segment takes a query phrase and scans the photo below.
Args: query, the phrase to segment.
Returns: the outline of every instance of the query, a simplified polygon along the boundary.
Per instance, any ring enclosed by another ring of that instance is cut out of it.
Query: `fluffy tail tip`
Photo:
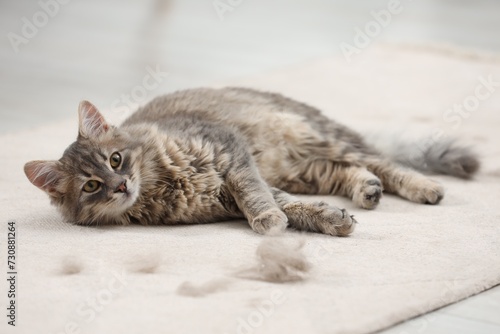
[[[426,161],[430,170],[434,172],[450,175],[461,178],[468,179],[475,175],[480,168],[480,163],[478,155],[474,152],[472,148],[467,146],[462,146],[456,143],[452,140],[445,140],[429,147],[426,153]]]

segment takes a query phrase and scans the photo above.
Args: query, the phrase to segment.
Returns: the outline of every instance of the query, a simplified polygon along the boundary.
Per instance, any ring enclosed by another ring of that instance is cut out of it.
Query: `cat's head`
[[[131,208],[138,198],[140,189],[140,178],[141,148],[136,139],[130,137],[119,129],[108,124],[96,107],[89,102],[83,100],[79,107],[79,132],[77,140],[67,148],[61,159],[52,161],[32,161],[27,163],[24,168],[25,173],[31,183],[47,193],[67,221],[83,225],[119,223],[127,210]]]

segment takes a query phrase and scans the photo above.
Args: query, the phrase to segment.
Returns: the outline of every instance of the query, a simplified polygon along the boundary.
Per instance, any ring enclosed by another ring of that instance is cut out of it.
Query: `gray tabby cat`
[[[418,203],[436,204],[444,197],[441,185],[425,176],[396,164],[383,157],[356,133],[324,116],[316,109],[280,95],[241,88],[193,89],[158,97],[136,112],[119,127],[110,126],[92,103],[83,100],[79,108],[79,134],[76,142],[69,146],[59,161],[33,161],[25,164],[25,173],[33,184],[46,192],[67,221],[85,225],[138,223],[145,225],[212,222],[227,219],[246,218],[253,230],[261,234],[278,233],[289,225],[296,229],[341,236],[351,234],[356,221],[346,211],[322,202],[305,203],[288,193],[346,195],[362,208],[375,209],[384,190]],[[472,151],[443,141],[427,148],[422,154],[426,169],[468,178],[478,170],[479,163]]]

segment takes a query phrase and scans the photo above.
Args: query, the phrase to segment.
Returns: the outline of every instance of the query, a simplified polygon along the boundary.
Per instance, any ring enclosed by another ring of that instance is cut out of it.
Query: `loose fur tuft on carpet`
[[[59,272],[62,275],[72,275],[79,274],[83,269],[83,265],[80,259],[76,257],[70,256],[63,258],[61,268]]]
[[[256,251],[258,262],[256,266],[240,271],[235,275],[240,278],[267,281],[267,282],[280,283],[304,280],[312,266],[303,253],[303,249],[305,242],[303,239],[289,241],[278,237],[272,237],[266,239],[261,242]]]
[[[215,293],[226,289],[231,283],[231,281],[227,279],[215,279],[197,286],[192,283],[188,281],[181,284],[177,289],[177,293],[180,295],[192,297],[203,297],[209,294]]]
[[[133,272],[143,274],[153,274],[159,271],[161,264],[162,258],[160,254],[143,254],[135,257],[133,260],[129,262],[128,266],[130,272]]]

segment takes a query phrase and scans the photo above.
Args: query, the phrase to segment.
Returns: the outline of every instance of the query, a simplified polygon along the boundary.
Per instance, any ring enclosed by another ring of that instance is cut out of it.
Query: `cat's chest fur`
[[[142,138],[141,155],[138,159],[136,172],[140,181],[140,193],[137,201],[124,217],[127,223],[137,223],[145,225],[181,223],[200,223],[210,221],[215,217],[225,218],[233,216],[237,218],[241,215],[225,184],[223,175],[231,164],[231,155],[226,147],[212,138],[205,138],[195,133],[175,132],[168,133],[152,124],[142,125],[125,128],[131,135]]]

